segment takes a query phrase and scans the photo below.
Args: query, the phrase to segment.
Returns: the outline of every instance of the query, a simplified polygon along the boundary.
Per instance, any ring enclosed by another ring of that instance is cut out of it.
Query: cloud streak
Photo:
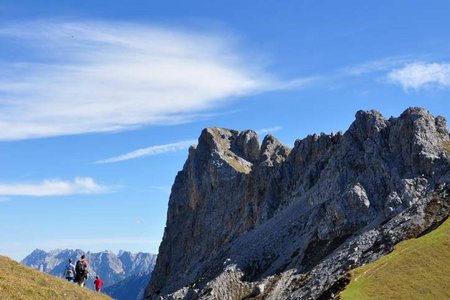
[[[350,66],[345,67],[338,70],[336,74],[337,77],[346,77],[359,76],[366,75],[371,73],[384,72],[391,70],[396,67],[397,67],[413,62],[413,58],[406,56],[400,56],[396,57],[387,57],[382,59],[374,60]]]
[[[405,65],[401,68],[392,70],[387,76],[388,79],[391,83],[400,84],[404,90],[416,90],[433,87],[442,88],[450,88],[450,63],[432,63],[416,62]]]
[[[0,24],[0,43],[18,46],[26,56],[0,61],[0,140],[13,140],[95,132],[106,132],[131,129],[152,124],[169,124],[187,122],[198,116],[241,96],[272,90],[297,88],[309,83],[310,79],[279,80],[269,75],[254,61],[240,52],[231,41],[216,34],[202,34],[148,25],[91,22],[73,23],[49,21],[27,23]]]
[[[105,159],[96,161],[93,163],[98,164],[113,163],[127,160],[139,158],[140,157],[157,155],[187,149],[192,145],[197,143],[197,140],[187,140],[168,144],[156,145],[152,146],[135,150],[121,155],[110,158]]]
[[[89,177],[77,177],[72,181],[65,181],[58,179],[53,179],[45,180],[39,183],[8,183],[10,184],[0,183],[0,196],[31,196],[35,197],[52,196],[62,196],[82,194],[93,194],[106,193],[111,191],[111,189],[95,182],[95,180]]]
[[[272,133],[278,131],[282,129],[282,126],[273,126],[275,127],[263,128],[256,131],[259,134],[263,134]]]

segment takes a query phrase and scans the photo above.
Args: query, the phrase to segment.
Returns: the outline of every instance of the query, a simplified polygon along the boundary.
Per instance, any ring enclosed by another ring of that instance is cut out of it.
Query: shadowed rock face
[[[449,137],[445,118],[434,117],[424,109],[410,108],[397,118],[386,119],[376,111],[359,111],[347,132],[334,135],[311,135],[302,140],[297,140],[292,150],[271,136],[266,136],[260,146],[255,132],[212,128],[203,130],[197,147],[191,147],[187,161],[175,180],[169,202],[167,222],[155,269],[145,295],[148,299],[238,299],[256,297],[267,299],[308,299],[329,298],[349,269],[374,260],[389,252],[397,242],[417,235],[440,222],[450,214],[447,186],[450,181],[450,156],[446,149]]]

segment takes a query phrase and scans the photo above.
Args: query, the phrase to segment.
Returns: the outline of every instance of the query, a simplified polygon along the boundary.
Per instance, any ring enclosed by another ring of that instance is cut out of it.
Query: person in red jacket
[[[101,288],[104,283],[104,281],[97,275],[95,280],[94,282],[96,291],[99,292],[100,292]]]

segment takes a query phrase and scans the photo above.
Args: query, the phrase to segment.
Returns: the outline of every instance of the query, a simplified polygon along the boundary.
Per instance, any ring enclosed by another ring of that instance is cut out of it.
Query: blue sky
[[[450,117],[450,18],[450,4],[446,1],[274,1],[42,1],[2,1],[0,5],[0,181],[0,253],[19,260],[34,249],[75,248],[97,251],[106,249],[157,252],[165,224],[168,199],[174,178],[186,159],[188,145],[194,143],[203,128],[211,126],[258,130],[261,137],[269,131],[288,145],[310,133],[345,131],[351,123],[357,110],[377,109],[386,116],[396,116],[409,106],[426,106],[433,114]]]

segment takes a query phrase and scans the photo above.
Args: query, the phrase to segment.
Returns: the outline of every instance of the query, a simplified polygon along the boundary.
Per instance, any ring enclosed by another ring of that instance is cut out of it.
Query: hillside
[[[33,268],[50,274],[58,277],[62,277],[69,258],[72,258],[74,262],[84,253],[89,263],[89,271],[91,279],[98,275],[103,279],[105,283],[104,288],[111,286],[131,276],[150,272],[153,270],[157,255],[148,253],[132,253],[128,251],[121,251],[117,254],[110,251],[105,251],[94,253],[88,251],[67,249],[63,250],[57,249],[47,252],[42,250],[36,249],[21,261],[22,263]],[[93,280],[89,280],[85,285],[94,290]],[[128,292],[125,285],[121,284],[124,289],[124,293]],[[134,286],[131,286],[132,292],[134,292]],[[145,284],[140,287],[142,290]]]
[[[351,271],[351,282],[340,296],[342,300],[365,299],[415,299],[419,300],[426,299],[450,299],[450,219],[435,230],[419,238],[401,242],[396,246],[394,251],[375,262]]]
[[[375,261],[392,251],[397,243],[419,236],[438,225],[450,215],[450,154],[447,148],[450,138],[445,118],[433,115],[423,108],[409,108],[397,117],[384,118],[378,111],[358,111],[353,122],[345,133],[311,135],[297,140],[292,149],[268,134],[260,144],[257,132],[250,130],[240,131],[215,127],[203,129],[196,146],[192,146],[183,168],[177,175],[170,195],[166,227],[151,282],[146,291],[146,299],[247,299],[257,297],[267,299],[328,299],[340,289],[350,270]]]
[[[112,299],[105,295],[98,294],[86,288],[82,288],[75,284],[69,283],[63,280],[55,277],[35,270],[18,263],[4,256],[0,256],[0,298],[3,300],[20,300],[49,299],[53,300],[60,299],[78,299],[83,300],[87,299],[98,300],[103,300]]]

